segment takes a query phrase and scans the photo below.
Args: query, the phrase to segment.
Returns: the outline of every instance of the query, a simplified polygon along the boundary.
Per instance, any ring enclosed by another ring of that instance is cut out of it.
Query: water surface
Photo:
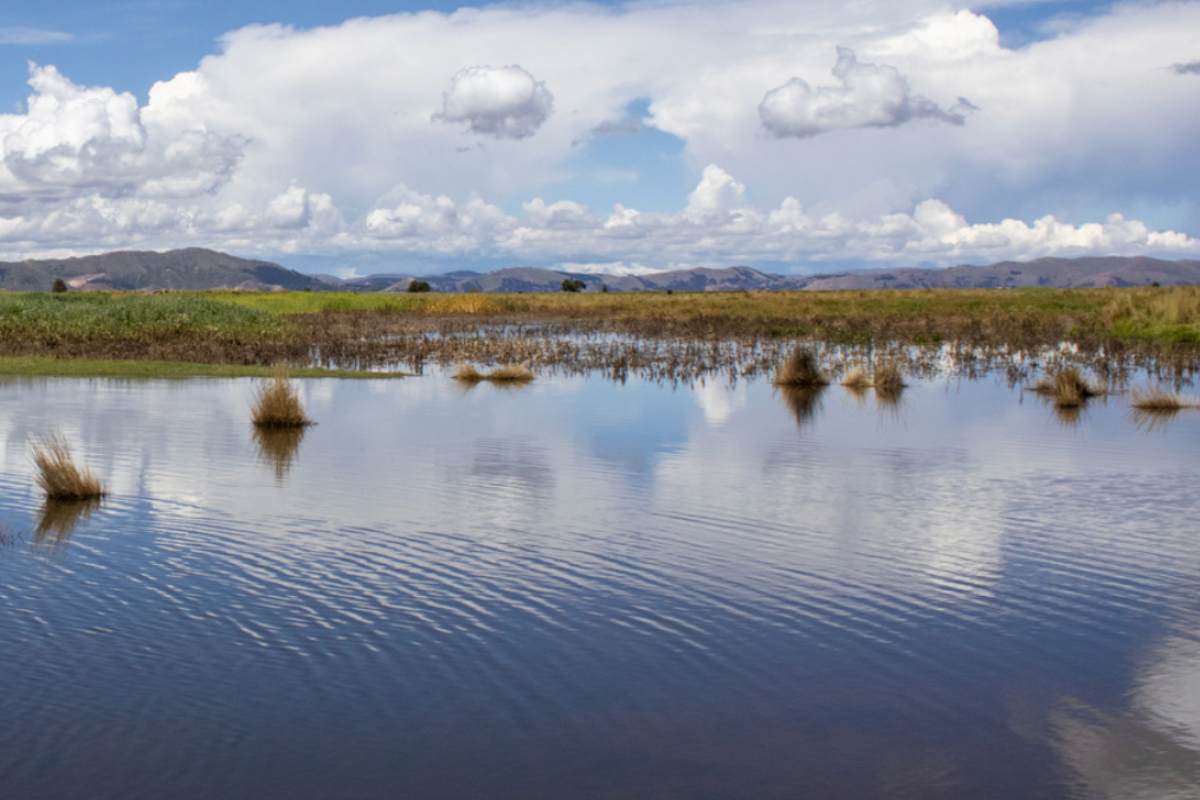
[[[1153,427],[1137,426],[1119,395],[1064,421],[1037,399],[994,380],[917,383],[893,406],[834,387],[816,396],[782,394],[763,382],[682,387],[559,376],[510,390],[484,385],[468,391],[436,374],[400,381],[299,381],[316,426],[293,438],[256,438],[247,417],[252,381],[141,382],[48,380],[0,383],[0,782],[5,797],[838,798],[1194,798],[1200,781],[1200,556],[1196,496],[1200,411]],[[100,508],[45,508],[33,485],[27,440],[60,429],[113,491]]]

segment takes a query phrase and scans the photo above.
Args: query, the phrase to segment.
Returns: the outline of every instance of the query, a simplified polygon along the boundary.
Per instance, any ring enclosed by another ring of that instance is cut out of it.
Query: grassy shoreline
[[[577,352],[549,341],[546,334],[609,334],[706,344],[719,340],[769,343],[773,346],[798,339],[862,347],[955,345],[1028,351],[1069,342],[1100,356],[1154,358],[1188,369],[1200,368],[1200,287],[1107,289],[943,289],[800,292],[439,294],[356,294],[340,292],[243,293],[230,291],[142,293],[0,293],[0,357],[35,359],[0,367],[0,374],[38,374],[167,377],[264,375],[272,364],[311,364],[315,352],[328,363],[364,365],[472,362],[562,364],[578,359]],[[593,346],[591,365],[620,370],[645,358],[645,347],[608,352]],[[521,327],[515,337],[495,335],[494,324]],[[363,377],[357,372],[315,370],[313,376]]]
[[[273,366],[125,359],[60,358],[44,356],[0,356],[0,377],[58,377],[81,378],[148,379],[231,378],[270,378],[277,372]],[[287,373],[290,378],[394,379],[408,376],[408,373],[329,369],[305,367],[288,369]]]

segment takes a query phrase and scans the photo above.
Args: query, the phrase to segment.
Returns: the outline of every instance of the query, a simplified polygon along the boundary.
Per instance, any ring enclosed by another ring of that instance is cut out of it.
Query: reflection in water
[[[1180,412],[1179,408],[1148,409],[1132,408],[1130,414],[1131,421],[1141,430],[1152,432],[1164,429]]]
[[[827,387],[823,385],[801,386],[781,385],[777,387],[786,405],[791,412],[799,428],[803,428],[815,421],[816,415],[821,411],[821,396]]]
[[[4,797],[127,797],[450,798],[611,797],[898,798],[1093,798],[1135,783],[1160,798],[1193,795],[1200,755],[1200,610],[1195,488],[1200,414],[1180,415],[1167,437],[1139,433],[1122,398],[1092,404],[1078,436],[1001,381],[915,382],[903,393],[904,425],[879,424],[883,412],[839,390],[775,395],[765,380],[687,387],[562,377],[517,394],[429,379],[305,383],[306,403],[323,423],[300,436],[247,439],[245,412],[253,382],[41,382],[0,391],[0,528],[25,531],[39,524],[25,433],[64,420],[68,437],[88,441],[113,489],[112,500],[70,534],[70,558],[43,558],[24,545],[0,551],[0,774]],[[41,539],[53,547],[89,509],[46,509]],[[1015,725],[1010,698],[1024,705]]]
[[[286,427],[266,428],[254,425],[253,434],[262,462],[273,468],[277,481],[282,481],[290,471],[306,432],[306,427]]]
[[[65,547],[69,542],[72,533],[78,523],[89,518],[101,504],[100,498],[69,500],[47,498],[41,510],[35,533],[34,545],[54,550]]]

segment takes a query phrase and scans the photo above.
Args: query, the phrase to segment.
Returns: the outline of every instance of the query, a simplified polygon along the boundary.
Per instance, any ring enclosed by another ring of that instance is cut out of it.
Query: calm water
[[[1148,430],[1135,425],[1121,396],[1094,405],[1070,425],[1037,400],[992,380],[914,385],[894,409],[832,387],[817,399],[781,396],[763,382],[692,389],[558,377],[508,391],[484,385],[466,393],[439,375],[396,382],[300,382],[311,414],[320,422],[298,441],[256,441],[246,418],[253,382],[30,381],[0,387],[0,792],[4,798],[875,798],[1200,798],[1200,502],[1200,411]],[[114,492],[100,508],[43,512],[28,463],[28,437],[59,428]]]

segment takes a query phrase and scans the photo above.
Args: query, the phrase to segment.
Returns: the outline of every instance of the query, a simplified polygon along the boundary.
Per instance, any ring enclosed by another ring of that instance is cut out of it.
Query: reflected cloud
[[[88,519],[101,504],[99,497],[79,500],[63,500],[47,499],[41,510],[35,533],[34,542],[35,546],[53,550],[65,548],[75,528],[80,522]]]
[[[255,426],[253,430],[254,439],[258,447],[261,461],[273,469],[277,481],[284,481],[295,460],[306,431],[304,427],[286,428],[263,428]]]

